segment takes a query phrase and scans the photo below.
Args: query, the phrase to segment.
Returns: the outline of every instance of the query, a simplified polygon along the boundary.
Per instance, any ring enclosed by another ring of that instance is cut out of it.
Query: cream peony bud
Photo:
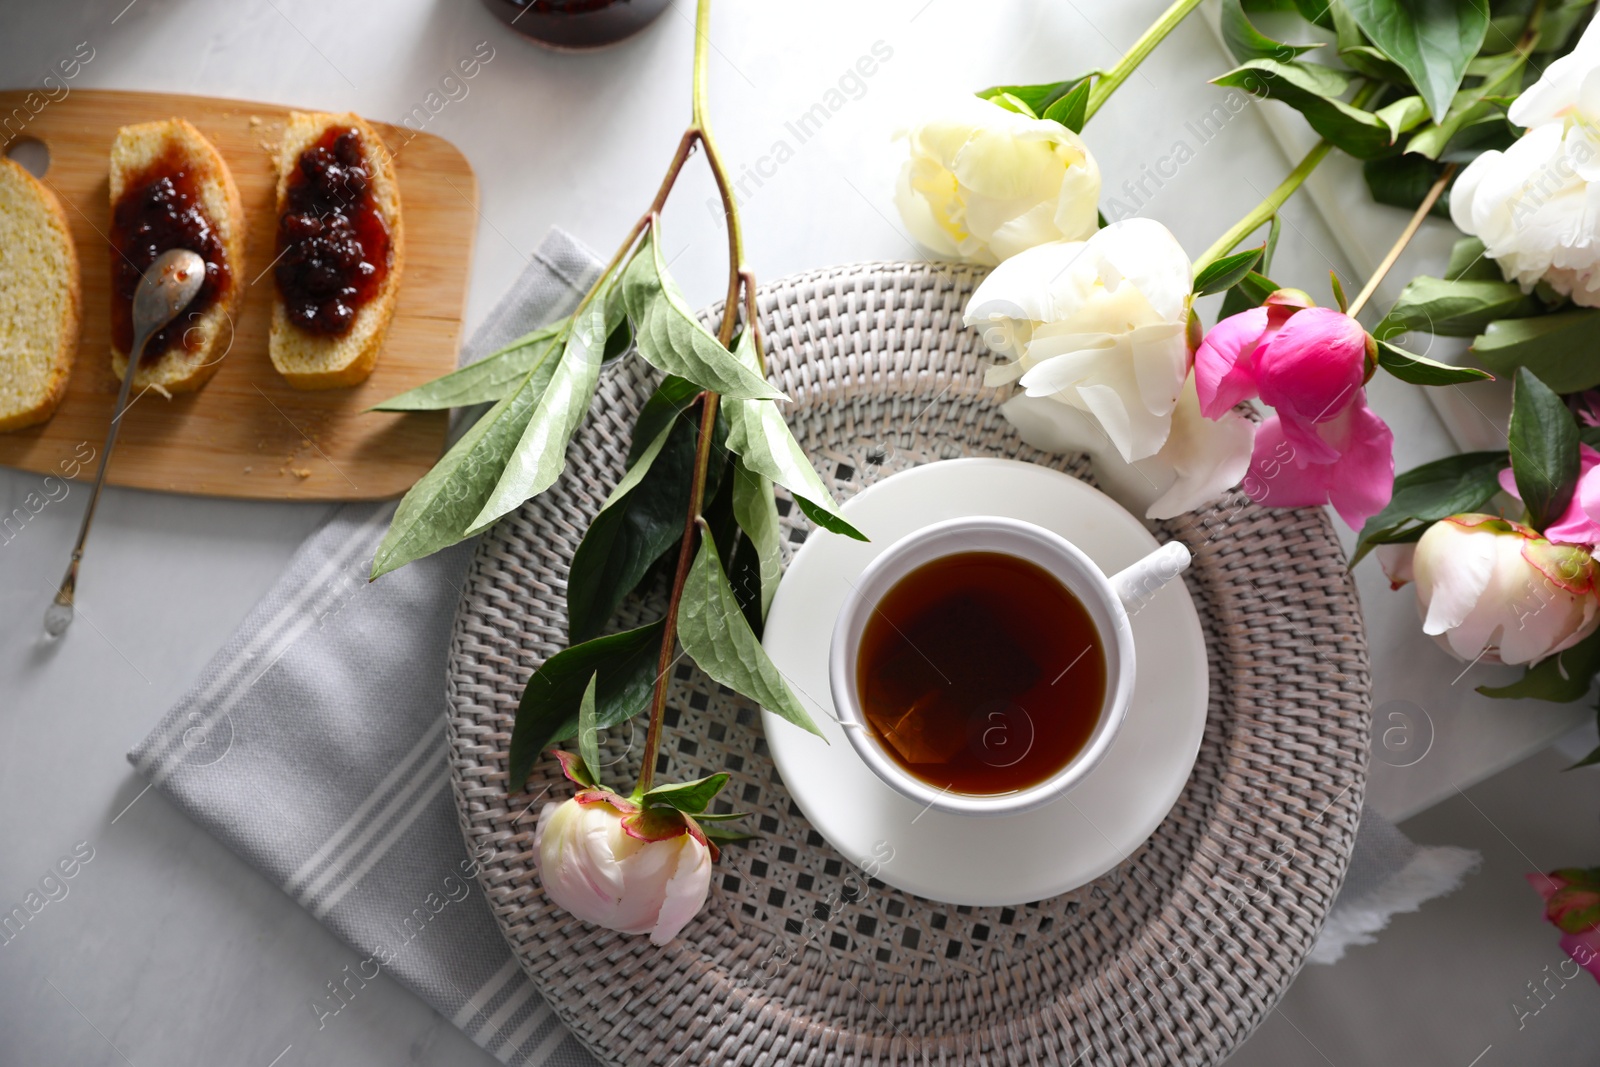
[[[627,934],[649,934],[653,944],[666,945],[702,908],[709,889],[712,859],[709,847],[691,822],[684,831],[654,840],[643,839],[623,826],[626,819],[638,816],[627,801],[600,791],[586,791],[560,804],[547,804],[539,817],[535,838],[542,883],[552,901],[576,917]]]
[[[1058,122],[1031,118],[975,97],[961,97],[938,118],[908,131],[910,156],[901,173],[895,205],[914,238],[937,254],[989,266],[1037,245],[1060,240],[1082,240],[1095,232],[1101,181],[1098,165],[1079,136]]]
[[[1582,641],[1600,625],[1600,603],[1595,592],[1597,564],[1582,547],[1551,544],[1526,526],[1487,515],[1467,513],[1433,523],[1418,541],[1412,563],[1424,631],[1460,659],[1512,664],[1531,664]]]
[[[1014,359],[990,369],[985,383],[992,386],[1019,380],[1027,396],[1069,406],[1088,415],[1127,463],[1154,456],[1166,442],[1190,366],[1186,330],[1191,288],[1191,264],[1173,234],[1154,220],[1134,218],[1112,224],[1085,241],[1043,244],[1004,261],[975,291],[965,311],[965,324],[978,328],[994,354]]]

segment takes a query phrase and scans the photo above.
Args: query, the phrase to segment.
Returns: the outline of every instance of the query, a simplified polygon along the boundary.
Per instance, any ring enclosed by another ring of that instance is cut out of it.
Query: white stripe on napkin
[[[412,748],[356,809],[341,827],[298,869],[284,886],[286,891],[297,895],[302,884],[333,850],[339,847],[345,839],[365,818],[422,756],[434,751],[444,724],[442,717],[426,730]],[[335,861],[335,867],[344,861],[342,857]]]

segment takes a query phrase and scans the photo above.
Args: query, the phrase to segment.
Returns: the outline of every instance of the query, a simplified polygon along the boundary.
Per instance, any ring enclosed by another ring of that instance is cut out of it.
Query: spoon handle
[[[83,515],[69,563],[51,606],[46,613],[45,628],[53,636],[58,636],[70,622],[72,617],[79,566],[105,477],[108,465],[127,403],[133,378],[150,336],[149,330],[136,338],[126,365],[87,506]]]

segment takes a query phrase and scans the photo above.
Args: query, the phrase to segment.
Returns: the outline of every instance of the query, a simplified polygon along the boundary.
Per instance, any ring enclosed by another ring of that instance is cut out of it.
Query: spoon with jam
[[[172,249],[159,255],[141,277],[132,301],[133,341],[101,455],[95,479],[68,567],[53,602],[44,615],[45,634],[53,638],[62,635],[73,621],[77,579],[86,541],[137,367],[150,340],[192,302],[207,277],[205,262],[199,255],[186,249]]]

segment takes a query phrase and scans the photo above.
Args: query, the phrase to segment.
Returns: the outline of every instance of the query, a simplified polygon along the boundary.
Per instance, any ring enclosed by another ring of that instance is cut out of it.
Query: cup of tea
[[[837,618],[830,651],[830,685],[836,712],[848,739],[868,767],[895,791],[927,807],[956,814],[995,815],[1027,811],[1060,797],[1080,782],[1110,749],[1126,715],[1135,680],[1135,652],[1129,619],[1154,593],[1189,566],[1191,555],[1182,543],[1170,542],[1109,578],[1083,551],[1058,534],[1026,521],[978,515],[932,524],[894,543],[864,570]]]

